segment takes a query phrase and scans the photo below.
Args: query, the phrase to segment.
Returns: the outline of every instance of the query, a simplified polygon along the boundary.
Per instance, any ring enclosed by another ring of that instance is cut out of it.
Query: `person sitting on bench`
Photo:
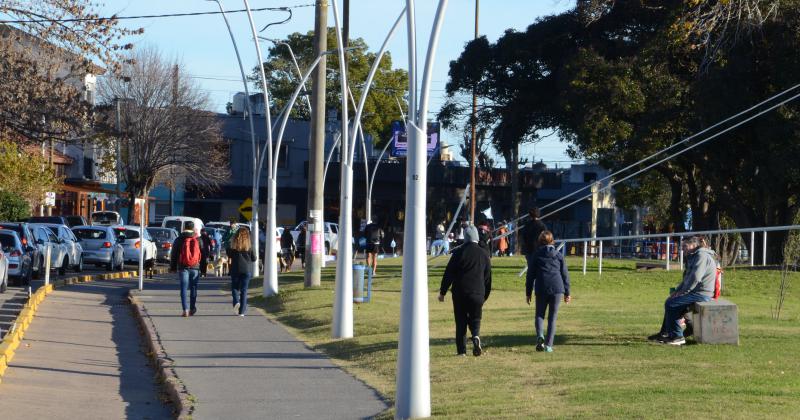
[[[680,324],[680,320],[686,312],[694,303],[710,301],[714,295],[717,263],[715,252],[706,246],[707,242],[701,236],[693,236],[683,241],[683,250],[688,258],[682,281],[675,290],[664,303],[664,316],[661,329],[658,333],[648,337],[648,340],[655,341],[666,344],[679,346],[685,344],[684,334]]]

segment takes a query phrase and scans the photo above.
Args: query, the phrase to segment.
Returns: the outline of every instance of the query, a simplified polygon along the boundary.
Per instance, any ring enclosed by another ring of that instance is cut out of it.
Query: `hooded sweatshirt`
[[[473,225],[465,229],[465,238],[471,239],[454,252],[445,270],[440,287],[440,294],[445,295],[452,284],[452,294],[460,296],[472,295],[477,296],[482,296],[484,300],[488,299],[491,289],[492,277],[490,255],[477,244],[477,231]]]
[[[542,296],[559,294],[570,295],[570,282],[566,264],[561,253],[557,251],[553,245],[547,245],[538,247],[534,255],[534,266],[527,269],[532,270],[533,276],[528,276],[526,283],[526,295],[531,296],[533,290],[536,295]]]
[[[716,270],[717,266],[716,255],[714,251],[707,248],[697,248],[695,252],[689,255],[686,267],[683,274],[683,281],[677,286],[676,294],[698,293],[708,297],[713,297],[715,286]]]

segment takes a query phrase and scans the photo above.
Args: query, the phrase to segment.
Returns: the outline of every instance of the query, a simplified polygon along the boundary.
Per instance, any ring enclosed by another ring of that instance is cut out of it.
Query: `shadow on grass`
[[[635,344],[640,344],[645,342],[645,338],[637,336],[606,336],[602,337],[585,334],[556,334],[554,341],[554,345],[580,346],[627,346]],[[487,335],[481,337],[487,346],[498,347],[518,347],[532,345],[536,345],[536,338],[535,334],[532,330],[530,334]]]

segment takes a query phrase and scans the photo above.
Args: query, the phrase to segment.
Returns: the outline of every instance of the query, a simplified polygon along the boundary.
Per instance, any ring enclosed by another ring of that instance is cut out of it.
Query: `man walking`
[[[471,225],[464,229],[465,242],[463,246],[454,251],[443,276],[438,301],[443,302],[448,289],[452,286],[452,296],[455,322],[456,326],[456,338],[457,356],[466,356],[466,332],[468,326],[472,334],[473,350],[473,356],[480,356],[482,352],[480,337],[480,326],[482,315],[482,306],[488,298],[491,291],[491,261],[488,253],[478,245],[478,233],[476,227]]]
[[[181,234],[174,242],[171,250],[170,259],[170,272],[176,272],[177,271],[181,289],[182,316],[186,317],[194,315],[197,311],[196,304],[201,254],[200,246],[194,230],[194,224],[191,220],[184,223],[184,230]],[[189,302],[187,305],[187,292],[189,295]]]
[[[547,228],[540,219],[540,213],[538,207],[531,207],[529,211],[529,220],[521,227],[521,251],[525,256],[528,268],[526,276],[526,283],[533,283],[534,279],[533,268],[535,265],[535,255],[536,251],[539,246],[539,237]]]
[[[377,267],[377,257],[380,247],[381,239],[382,241],[384,235],[382,229],[373,221],[366,225],[364,232],[367,242],[366,246],[367,262],[367,266],[372,268],[372,275],[375,275]]]

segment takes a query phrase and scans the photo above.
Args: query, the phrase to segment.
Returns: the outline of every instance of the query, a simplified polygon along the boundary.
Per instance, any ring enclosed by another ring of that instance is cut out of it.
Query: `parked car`
[[[30,224],[30,229],[33,235],[36,245],[39,249],[41,257],[42,270],[41,272],[44,276],[45,268],[45,257],[47,254],[47,249],[50,249],[50,269],[58,269],[60,275],[64,275],[68,266],[68,252],[67,245],[58,238],[55,233],[44,225],[38,224]],[[66,266],[63,262],[67,261]]]
[[[81,226],[88,225],[88,224],[83,216],[73,215],[69,215],[67,216],[63,216],[66,218],[67,222],[67,226],[71,228],[77,226]]]
[[[68,223],[66,218],[62,216],[34,216],[27,219],[27,223],[41,223],[54,224],[67,225]]]
[[[8,266],[9,268],[8,258],[4,252],[0,251],[0,293],[5,293],[7,289],[8,285]]]
[[[67,226],[54,224],[43,224],[55,234],[62,244],[65,244],[67,252],[63,261],[66,265],[67,268],[73,268],[78,272],[83,271],[83,251],[82,246],[75,235],[73,233]],[[64,274],[63,271],[64,263],[59,267],[63,267],[59,274]]]
[[[97,211],[90,214],[91,225],[98,226],[111,226],[122,225],[123,223],[121,216],[118,212],[112,211]]]
[[[33,278],[40,278],[43,272],[44,260],[44,255],[43,251],[44,247],[37,244],[32,232],[31,225],[25,222],[14,223],[10,222],[2,222],[0,225],[0,229],[6,229],[14,231],[18,234],[23,246],[33,246],[33,252],[32,256],[33,266]]]
[[[126,262],[138,263],[140,257],[140,253],[143,249],[145,262],[157,258],[157,251],[155,243],[146,228],[144,231],[144,238],[140,238],[140,231],[139,226],[131,225],[126,225],[113,228],[119,240],[123,247],[123,257]]]
[[[0,245],[4,254],[8,259],[8,275],[13,279],[15,284],[19,286],[30,285],[33,272],[33,265],[31,257],[32,247],[23,246],[16,232],[8,230],[0,230]]]
[[[182,216],[166,216],[162,221],[162,227],[175,229],[178,233],[183,232],[186,221],[192,221],[194,224],[194,229],[196,234],[199,235],[205,224],[198,218]]]
[[[330,255],[332,251],[338,250],[338,224],[330,222],[324,222],[324,239],[325,253]],[[295,228],[290,231],[294,239],[295,243],[297,243],[301,228],[307,224],[307,221],[301,221]]]
[[[178,236],[178,232],[174,229],[157,227],[148,227],[147,230],[156,243],[157,251],[157,260],[169,262],[172,245]]]
[[[81,244],[83,249],[83,262],[90,264],[94,264],[99,267],[104,265],[108,271],[122,270],[124,263],[124,251],[123,246],[118,240],[117,235],[111,227],[105,226],[79,226],[72,229],[73,234],[77,237]]]

